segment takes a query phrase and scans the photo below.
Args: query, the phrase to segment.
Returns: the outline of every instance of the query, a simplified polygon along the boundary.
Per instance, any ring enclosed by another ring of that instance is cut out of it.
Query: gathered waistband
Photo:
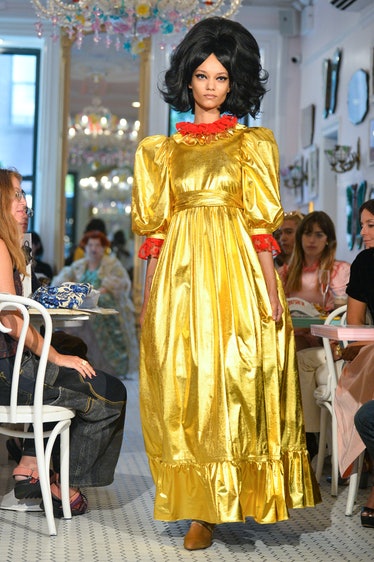
[[[177,212],[190,208],[205,206],[227,206],[239,208],[243,208],[243,204],[241,199],[239,196],[228,193],[224,191],[217,191],[202,190],[196,191],[182,193],[177,196],[174,207],[174,211]]]

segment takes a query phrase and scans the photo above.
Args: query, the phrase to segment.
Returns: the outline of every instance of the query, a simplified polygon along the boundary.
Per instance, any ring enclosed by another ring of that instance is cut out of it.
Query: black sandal
[[[30,469],[19,464],[13,471],[13,477],[18,476],[24,476],[24,479],[15,481],[14,490],[14,494],[17,500],[25,499],[34,499],[42,497],[39,476],[37,469]],[[56,475],[51,469],[50,474],[50,483],[52,484],[56,479]]]
[[[71,512],[72,516],[76,516],[85,514],[88,509],[88,502],[86,496],[79,491],[76,491],[70,498],[70,504]],[[57,484],[52,484],[51,487],[52,496],[53,512],[55,518],[63,518],[62,500],[55,494],[60,494]],[[44,512],[44,505],[42,501],[40,507]]]
[[[361,513],[361,523],[363,527],[367,527],[374,528],[374,508],[366,507],[366,506],[362,508]],[[364,515],[365,512],[368,515]]]

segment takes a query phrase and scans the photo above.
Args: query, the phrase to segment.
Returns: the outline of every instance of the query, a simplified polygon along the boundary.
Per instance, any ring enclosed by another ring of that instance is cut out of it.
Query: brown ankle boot
[[[192,520],[189,530],[185,536],[184,541],[184,548],[188,550],[195,550],[204,549],[210,547],[212,543],[212,538],[215,525],[208,523],[204,521],[196,520]]]

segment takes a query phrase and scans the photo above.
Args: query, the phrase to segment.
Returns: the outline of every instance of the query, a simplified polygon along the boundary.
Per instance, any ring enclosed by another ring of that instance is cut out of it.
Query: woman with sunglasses
[[[93,368],[86,359],[73,355],[62,355],[51,345],[49,353],[44,394],[45,402],[72,408],[76,413],[71,428],[70,467],[70,494],[72,515],[81,515],[87,511],[87,500],[80,490],[81,487],[104,486],[112,482],[122,443],[127,391],[121,381]],[[21,186],[22,176],[14,169],[0,169],[0,261],[1,265],[0,292],[22,296],[22,277],[26,275],[25,257],[21,247],[23,236],[23,217],[26,213],[26,202]],[[8,334],[0,333],[0,404],[8,404],[16,348],[22,325],[22,321],[17,313],[8,310],[1,312],[1,322],[11,330]],[[26,438],[23,445],[22,458],[13,473],[15,481],[14,496],[18,499],[41,497],[34,441]],[[29,326],[26,338],[26,346],[30,353],[25,354],[20,379],[20,389],[25,403],[31,403],[33,398],[28,380],[36,375],[38,357],[42,347],[42,337],[34,327]],[[51,478],[51,488],[55,517],[62,517],[61,495],[57,477],[59,470],[58,457],[53,453],[54,472]]]

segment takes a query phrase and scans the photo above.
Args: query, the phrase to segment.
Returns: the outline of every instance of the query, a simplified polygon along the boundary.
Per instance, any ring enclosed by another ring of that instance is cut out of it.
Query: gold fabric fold
[[[204,206],[219,206],[236,207],[242,209],[243,207],[243,201],[237,194],[233,194],[222,191],[215,191],[199,190],[201,191],[185,192],[177,195],[175,199],[174,210],[176,212],[190,208]]]
[[[216,523],[242,520],[249,515],[264,523],[287,519],[289,508],[310,506],[320,501],[318,487],[308,463],[292,325],[280,281],[277,288],[285,311],[280,322],[274,323],[265,282],[251,236],[253,232],[273,232],[283,219],[278,187],[278,151],[272,134],[266,129],[248,129],[238,125],[230,137],[192,146],[163,137],[150,137],[141,143],[136,155],[133,212],[133,229],[137,234],[165,232],[165,240],[160,254],[141,333],[140,370],[140,410],[146,450],[156,487],[155,518],[165,520],[194,518]]]

